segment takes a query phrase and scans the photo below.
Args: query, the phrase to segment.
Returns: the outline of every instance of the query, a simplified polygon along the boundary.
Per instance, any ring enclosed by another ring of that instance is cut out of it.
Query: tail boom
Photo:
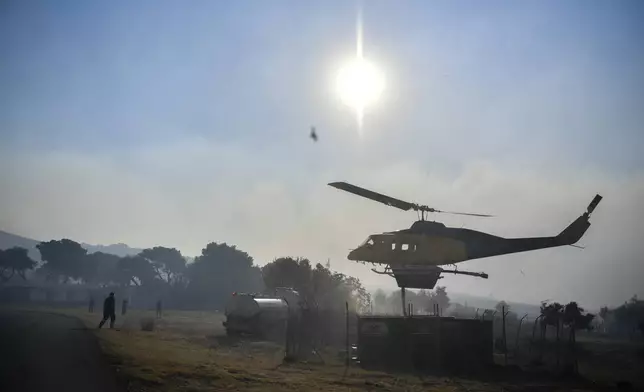
[[[469,253],[469,259],[488,257],[506,254],[522,252],[575,244],[580,240],[591,225],[589,221],[590,216],[603,197],[597,194],[588,207],[586,212],[579,217],[574,221],[559,234],[553,237],[515,238],[501,238],[497,237],[499,241],[486,241],[478,246]]]
[[[602,199],[601,195],[597,194],[588,206],[586,212],[572,223],[556,237],[558,241],[561,245],[571,245],[576,243],[580,240],[591,225],[589,221],[590,216]]]

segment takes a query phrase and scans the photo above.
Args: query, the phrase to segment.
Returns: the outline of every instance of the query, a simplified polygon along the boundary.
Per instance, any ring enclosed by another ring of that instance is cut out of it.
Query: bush
[[[144,331],[153,331],[155,327],[155,321],[153,318],[147,317],[146,318],[142,318],[140,323],[141,325],[141,330]]]

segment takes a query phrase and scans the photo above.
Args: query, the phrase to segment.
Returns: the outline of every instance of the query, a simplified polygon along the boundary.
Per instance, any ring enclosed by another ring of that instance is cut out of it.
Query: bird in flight
[[[311,131],[310,135],[311,139],[313,139],[314,142],[317,142],[318,138],[315,127],[311,127]]]

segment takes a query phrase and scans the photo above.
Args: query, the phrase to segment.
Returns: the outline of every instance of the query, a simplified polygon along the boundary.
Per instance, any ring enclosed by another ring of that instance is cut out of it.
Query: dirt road
[[[6,392],[21,391],[28,392],[55,391],[78,392],[94,391],[99,392],[119,392],[123,390],[116,381],[112,370],[102,357],[95,337],[84,326],[80,321],[74,318],[50,313],[8,310],[0,310],[0,391]]]

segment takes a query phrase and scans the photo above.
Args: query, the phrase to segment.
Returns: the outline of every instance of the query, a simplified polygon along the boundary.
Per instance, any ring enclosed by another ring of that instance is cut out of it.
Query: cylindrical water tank
[[[288,313],[288,304],[283,299],[275,298],[255,298],[250,295],[234,295],[230,300],[226,306],[225,311],[226,316],[234,316],[244,318],[250,318],[262,313],[269,313],[274,316],[286,318]]]

